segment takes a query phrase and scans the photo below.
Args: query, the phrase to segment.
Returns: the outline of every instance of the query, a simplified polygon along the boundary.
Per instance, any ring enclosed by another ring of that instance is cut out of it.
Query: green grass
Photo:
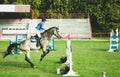
[[[109,48],[109,41],[100,41],[86,40],[88,41],[80,40],[72,40],[71,43],[72,43],[73,61],[73,70],[79,74],[79,77],[101,77],[101,75],[103,71],[106,72],[106,76],[109,77],[119,77],[120,75],[120,52],[112,52],[114,53],[108,52]],[[40,64],[39,62],[40,54],[42,53],[41,51],[37,53],[38,52],[31,52],[31,61],[38,67],[34,68],[31,68],[28,63],[24,60],[24,56],[23,54],[19,55],[10,55],[8,56],[4,59],[2,59],[3,52],[5,51],[8,45],[8,42],[6,41],[0,41],[0,77],[62,77],[62,75],[57,75],[56,73],[57,67],[58,69],[61,65],[59,61],[60,57],[66,54],[66,41],[64,40],[57,41],[59,40],[55,41],[55,47],[57,50],[58,51],[53,51],[48,54]]]

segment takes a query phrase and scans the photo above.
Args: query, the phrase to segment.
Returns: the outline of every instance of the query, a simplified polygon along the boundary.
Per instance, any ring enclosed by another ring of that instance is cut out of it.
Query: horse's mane
[[[57,27],[52,27],[48,29],[43,32],[44,33],[49,31],[54,28],[57,29]]]
[[[52,35],[54,30],[56,29],[57,31],[57,27],[52,27],[46,30],[42,33],[41,34],[42,37],[47,37],[45,36],[50,37],[52,36],[50,35]]]
[[[54,28],[57,29],[57,27],[52,27],[47,30],[49,30]]]

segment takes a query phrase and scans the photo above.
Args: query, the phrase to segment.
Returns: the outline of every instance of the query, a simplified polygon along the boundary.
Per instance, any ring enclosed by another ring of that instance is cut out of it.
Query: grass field
[[[81,40],[73,40],[70,42],[72,42],[73,60],[73,70],[79,74],[79,77],[101,77],[101,75],[103,71],[106,72],[106,77],[119,77],[120,75],[120,52],[108,52],[109,48],[109,41],[101,41],[85,40],[87,41]],[[61,65],[59,61],[60,57],[66,54],[66,41],[64,40],[57,41],[59,40],[55,41],[55,47],[57,50],[58,51],[53,51],[48,54],[41,63],[39,63],[39,59],[40,57],[41,51],[37,53],[38,52],[31,52],[31,61],[38,67],[34,68],[31,68],[28,63],[24,60],[24,56],[23,54],[17,55],[10,55],[8,56],[4,59],[2,59],[3,52],[5,51],[8,45],[8,42],[6,41],[0,41],[0,77],[62,77],[62,75],[57,75],[56,73],[57,67],[58,69]]]

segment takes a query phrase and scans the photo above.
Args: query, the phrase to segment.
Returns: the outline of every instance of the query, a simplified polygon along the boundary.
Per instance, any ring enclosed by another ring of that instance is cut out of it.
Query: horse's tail
[[[3,57],[4,59],[7,55],[11,54],[12,50],[18,46],[16,45],[21,45],[17,43],[12,43],[14,44],[10,44],[8,47],[6,52],[4,53]]]

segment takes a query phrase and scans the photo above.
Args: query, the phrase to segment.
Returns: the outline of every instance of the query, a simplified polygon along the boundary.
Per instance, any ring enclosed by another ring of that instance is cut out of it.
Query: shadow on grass
[[[35,68],[31,68],[31,66],[26,61],[22,61],[22,62],[18,61],[15,60],[15,61],[8,61],[8,59],[4,59],[0,61],[0,67],[2,67],[1,70],[2,68],[16,68],[16,69],[26,69],[26,68],[29,69],[30,68],[35,70],[36,69],[38,70],[46,73],[56,74],[56,70],[58,69],[56,67],[58,67],[58,68],[61,67],[59,66],[60,65],[60,62],[59,61],[54,61],[54,60],[44,60],[44,62],[40,63],[38,62],[38,64],[36,64],[36,62],[34,63],[36,67]],[[51,64],[49,64],[51,62]],[[24,60],[24,59],[23,59]],[[52,64],[52,65],[51,65]]]
[[[0,52],[1,56],[2,55],[6,52]]]
[[[40,65],[35,68],[43,72],[47,73],[56,74],[57,67],[58,69],[61,65],[62,64],[58,61],[50,59],[45,59],[41,62],[39,62],[41,63],[36,65]]]
[[[29,64],[21,62],[15,61],[2,61],[1,63],[0,61],[0,66],[7,67],[11,67],[24,68],[31,68],[29,65]],[[4,60],[4,59],[3,58],[3,60]]]
[[[5,52],[0,52],[0,58],[4,59],[3,58],[3,57],[5,53]]]
[[[102,52],[106,52],[110,49],[101,49],[103,48],[100,49],[94,48],[91,50],[96,51]]]
[[[0,56],[1,60],[0,58],[1,62],[0,60],[0,67],[3,67],[0,69],[5,68],[7,69],[8,68],[25,69],[27,68],[27,69],[31,68],[32,69],[30,65],[29,66],[29,62],[28,64],[24,59],[23,56],[19,55],[15,55],[15,56],[10,55],[8,56],[4,59],[2,59],[2,56]],[[59,68],[61,64],[60,64],[59,60],[53,59],[49,59],[46,57],[43,61],[39,63],[39,60],[35,59],[37,58],[33,59],[32,58],[31,56],[31,61],[35,64],[36,68],[34,68],[34,70],[37,69],[38,71],[54,74],[56,74],[56,68],[57,70],[56,66],[57,67]],[[0,52],[0,55],[2,55],[4,54],[4,52]],[[18,59],[21,58],[22,57],[22,59]]]

